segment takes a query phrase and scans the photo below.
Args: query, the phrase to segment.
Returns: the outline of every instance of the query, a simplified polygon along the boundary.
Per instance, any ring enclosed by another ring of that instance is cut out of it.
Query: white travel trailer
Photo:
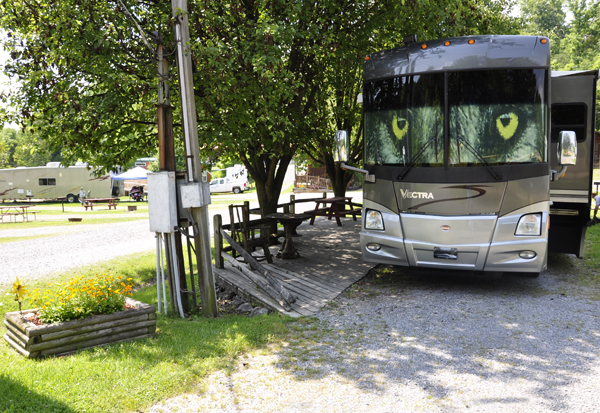
[[[32,167],[21,167],[9,169],[0,169],[0,201],[38,199],[50,200],[64,198],[68,203],[77,202],[81,188],[95,198],[103,198],[117,196],[123,192],[123,181],[113,181],[110,174],[95,176],[94,171],[87,169],[87,164],[78,162],[75,166],[64,167],[58,162],[50,162],[46,166]]]

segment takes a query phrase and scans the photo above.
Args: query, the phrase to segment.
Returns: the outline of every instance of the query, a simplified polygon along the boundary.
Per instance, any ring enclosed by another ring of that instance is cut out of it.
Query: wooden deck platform
[[[266,304],[273,309],[294,317],[312,315],[354,283],[363,278],[374,265],[363,262],[360,250],[359,233],[361,222],[344,218],[342,227],[338,227],[335,220],[330,221],[325,218],[318,218],[312,227],[306,222],[297,228],[297,232],[303,236],[294,238],[294,243],[300,254],[301,258],[290,260],[275,259],[273,264],[261,262],[287,289],[297,297],[296,302],[291,304],[292,311],[286,311],[273,299],[260,290],[243,274],[226,263],[225,270],[213,269],[218,283],[223,283]],[[271,250],[275,256],[278,246]]]

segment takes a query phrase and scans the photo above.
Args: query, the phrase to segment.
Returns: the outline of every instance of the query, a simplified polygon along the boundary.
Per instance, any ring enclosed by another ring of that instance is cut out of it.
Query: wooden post
[[[172,118],[172,112],[170,104],[170,94],[168,85],[165,79],[168,77],[168,65],[167,61],[163,56],[163,52],[162,37],[159,37],[158,52],[159,61],[158,66],[160,84],[159,89],[157,109],[157,123],[159,147],[159,169],[162,171],[176,171],[176,166]],[[174,247],[177,258],[176,266],[178,270],[180,290],[187,290],[187,280],[184,260],[181,234],[176,231]],[[181,292],[180,295],[184,312],[189,312],[190,308],[188,294]],[[177,221],[179,222],[180,218],[178,213]]]
[[[222,218],[220,214],[216,214],[213,218],[214,243],[215,257],[215,267],[220,269],[224,269],[224,263],[223,259],[221,255],[223,248],[223,238],[221,234]]]
[[[243,203],[245,207],[244,210],[244,216],[243,218],[246,222],[250,221],[250,205],[249,201],[244,201],[244,203]],[[262,216],[261,217],[262,219]]]
[[[291,194],[290,197],[290,212],[292,213],[296,213],[295,210],[295,194]]]
[[[174,27],[177,46],[177,63],[178,67],[182,118],[188,175],[189,181],[199,183],[203,181],[199,150],[197,119],[194,91],[191,50],[189,50],[189,20],[187,4],[187,0],[172,0],[172,11],[175,23]],[[218,316],[218,311],[210,245],[208,209],[208,204],[197,208],[191,208],[191,214],[198,227],[198,231],[195,235],[194,239],[202,300],[202,310],[204,315],[215,317]]]

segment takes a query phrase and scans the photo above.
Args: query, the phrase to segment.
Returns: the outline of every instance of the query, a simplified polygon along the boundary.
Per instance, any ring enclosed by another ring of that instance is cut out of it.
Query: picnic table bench
[[[330,220],[335,217],[338,226],[342,226],[340,218],[346,217],[347,215],[351,215],[354,221],[357,221],[356,216],[361,214],[361,208],[354,208],[355,206],[351,201],[352,197],[333,197],[331,198],[322,198],[314,200],[316,204],[315,208],[312,212],[312,218],[309,225],[313,225],[316,217],[319,216],[326,216]],[[351,209],[345,209],[347,204]],[[340,210],[340,205],[342,206]]]
[[[116,210],[118,198],[88,198],[83,201],[82,205],[83,207],[84,205],[86,212],[89,207],[92,211],[94,206],[94,205],[98,203],[104,203],[104,202],[108,203],[109,211],[112,207]]]
[[[322,197],[296,199],[292,196],[289,203],[278,204],[278,209],[282,207],[283,213],[300,214],[311,214],[312,218],[309,225],[314,225],[314,219],[318,216],[325,216],[330,219],[335,218],[338,226],[342,226],[340,219],[348,216],[352,216],[353,220],[357,222],[357,216],[362,215],[362,204],[351,202],[352,197],[337,197],[327,198],[324,192]],[[296,213],[296,204],[308,202],[316,202],[316,208]],[[249,214],[261,215],[260,208],[254,208],[249,210]],[[345,209],[347,205],[350,209]]]
[[[10,206],[0,206],[0,222],[4,222],[5,217],[9,218],[9,222],[18,222],[16,217],[22,217],[22,222],[29,222],[29,214],[32,214],[36,220],[36,214],[42,211],[33,211],[29,210],[30,207],[36,205],[12,205]]]

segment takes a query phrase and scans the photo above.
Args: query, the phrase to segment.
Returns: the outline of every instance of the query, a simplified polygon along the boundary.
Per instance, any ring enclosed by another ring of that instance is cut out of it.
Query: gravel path
[[[43,236],[39,238],[5,243],[0,245],[0,285],[13,282],[16,277],[27,280],[37,279],[73,268],[87,265],[130,254],[151,250],[155,248],[155,241],[154,234],[149,232],[148,220],[136,220],[136,221],[107,224],[85,225],[62,227],[58,226],[33,228],[24,230],[10,229],[0,231],[0,237],[16,237]]]
[[[352,288],[318,314],[316,320],[297,325],[296,338],[283,345],[242,358],[231,374],[215,374],[205,381],[206,392],[173,398],[151,408],[150,412],[403,412],[596,412],[600,403],[600,353],[599,301],[590,299],[569,277],[547,271],[538,280],[509,277],[493,280],[427,275],[404,271],[381,284],[372,279]]]

